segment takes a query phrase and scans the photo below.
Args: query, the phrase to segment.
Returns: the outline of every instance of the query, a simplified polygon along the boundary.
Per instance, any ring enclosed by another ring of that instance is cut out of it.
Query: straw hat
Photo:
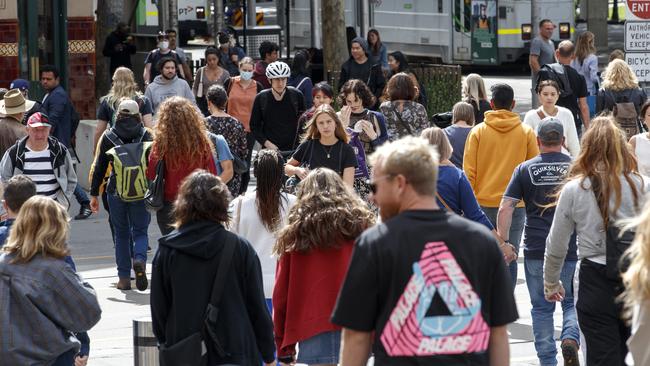
[[[26,100],[19,89],[12,89],[5,94],[4,99],[0,103],[0,114],[8,115],[12,115],[16,114],[23,113],[30,110],[34,106],[35,102],[34,101]]]

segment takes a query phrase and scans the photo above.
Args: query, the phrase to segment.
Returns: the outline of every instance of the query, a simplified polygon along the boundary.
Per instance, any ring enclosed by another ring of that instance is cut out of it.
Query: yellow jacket
[[[464,150],[463,167],[480,205],[486,207],[498,207],[515,168],[521,163],[534,157],[539,154],[535,133],[529,126],[522,124],[518,114],[506,110],[486,111],[484,122],[474,127],[468,137]],[[523,208],[523,202],[519,205]]]

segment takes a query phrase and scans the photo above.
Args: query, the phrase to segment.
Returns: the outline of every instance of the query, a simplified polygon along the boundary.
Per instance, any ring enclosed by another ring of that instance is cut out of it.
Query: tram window
[[[461,0],[454,0],[454,14],[453,18],[454,26],[456,32],[460,32],[461,30],[461,23],[460,25],[461,20],[460,16],[461,10],[461,3],[460,5]]]
[[[438,13],[443,13],[443,0],[438,0]]]
[[[464,12],[463,10],[464,18],[464,32],[470,32],[471,28],[471,0],[464,0]]]

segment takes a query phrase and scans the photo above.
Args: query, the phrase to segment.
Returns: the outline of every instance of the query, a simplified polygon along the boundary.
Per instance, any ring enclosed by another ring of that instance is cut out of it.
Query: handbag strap
[[[450,208],[450,207],[438,192],[436,192],[436,197],[443,205],[449,212],[455,213],[455,211]]]
[[[544,119],[545,118],[546,118],[545,114],[544,114],[540,106],[540,109],[538,109],[536,110],[537,114],[540,119],[540,121]]]
[[[232,263],[232,258],[238,239],[237,235],[225,231],[227,238],[225,241],[223,250],[216,276],[213,285],[210,302],[213,306],[218,307],[225,285],[225,279]]]
[[[412,131],[408,125],[403,120],[400,113],[397,110],[394,104],[392,102],[391,104],[392,108],[396,116],[400,123],[407,131],[410,135],[413,135]]]

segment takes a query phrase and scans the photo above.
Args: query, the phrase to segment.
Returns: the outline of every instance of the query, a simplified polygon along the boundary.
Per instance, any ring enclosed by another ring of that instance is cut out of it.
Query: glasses
[[[376,194],[377,192],[377,187],[376,182],[380,181],[385,179],[394,177],[394,175],[392,174],[388,174],[383,176],[377,177],[374,178],[374,182],[369,179],[366,180],[366,183],[369,188],[369,189],[372,194]]]

